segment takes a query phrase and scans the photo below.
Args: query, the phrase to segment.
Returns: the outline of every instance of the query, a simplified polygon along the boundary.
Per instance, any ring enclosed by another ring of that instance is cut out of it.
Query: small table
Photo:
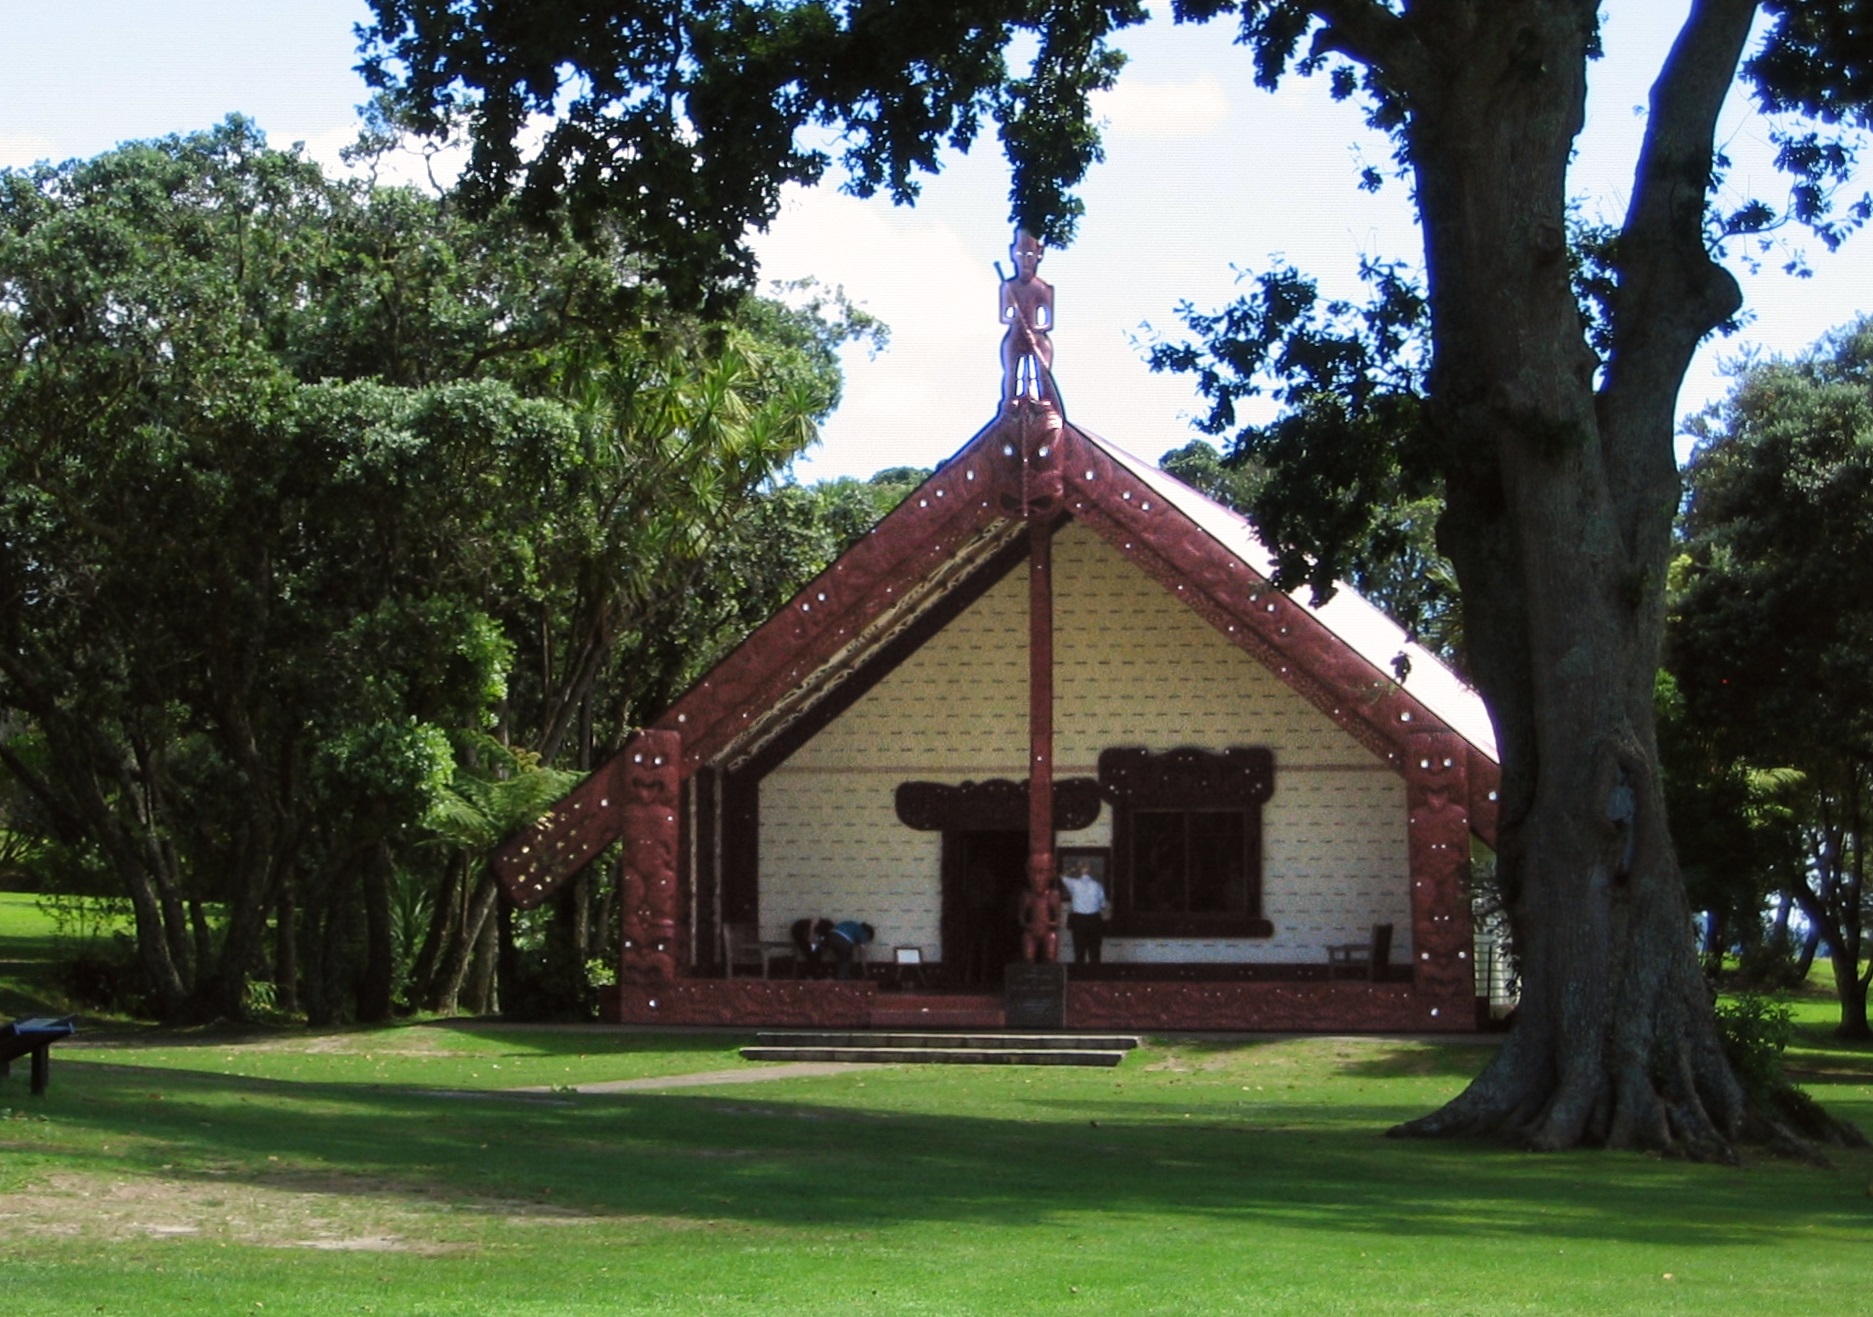
[[[924,975],[924,964],[920,946],[900,946],[893,947],[894,955],[891,967],[893,988],[900,991],[905,990],[913,977],[919,988],[927,987]]]
[[[52,1044],[76,1033],[73,1016],[59,1018],[39,1017],[22,1019],[0,1027],[0,1078],[9,1075],[11,1061],[31,1053],[31,1093],[36,1096],[46,1093],[49,1074],[49,1050]]]

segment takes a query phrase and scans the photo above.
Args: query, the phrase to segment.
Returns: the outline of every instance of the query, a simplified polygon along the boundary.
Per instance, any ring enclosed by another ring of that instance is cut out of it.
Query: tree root
[[[1716,1051],[1671,1049],[1656,1067],[1629,1065],[1616,1073],[1592,1066],[1562,1078],[1546,1063],[1540,1047],[1512,1035],[1490,1065],[1462,1093],[1440,1108],[1386,1131],[1393,1138],[1479,1138],[1533,1151],[1559,1151],[1580,1146],[1648,1152],[1702,1162],[1736,1165],[1743,1146],[1820,1166],[1828,1165],[1823,1147],[1869,1147],[1865,1134],[1852,1123],[1831,1115],[1810,1096],[1785,1082],[1768,1091],[1747,1093],[1735,1085]]]
[[[1391,1138],[1481,1138],[1529,1151],[1560,1151],[1576,1147],[1596,1147],[1649,1152],[1705,1163],[1738,1165],[1740,1147],[1753,1147],[1773,1155],[1828,1169],[1832,1166],[1823,1148],[1869,1148],[1868,1138],[1854,1123],[1833,1116],[1805,1092],[1785,1084],[1768,1100],[1758,1099],[1745,1105],[1736,1133],[1729,1137],[1711,1121],[1701,1104],[1674,1102],[1655,1092],[1650,1095],[1658,1118],[1577,1121],[1571,1113],[1557,1120],[1554,1102],[1543,1104],[1532,1113],[1525,1107],[1503,1108],[1473,1087],[1440,1109],[1386,1130]],[[1624,1103],[1632,1103],[1637,1095],[1627,1093]]]

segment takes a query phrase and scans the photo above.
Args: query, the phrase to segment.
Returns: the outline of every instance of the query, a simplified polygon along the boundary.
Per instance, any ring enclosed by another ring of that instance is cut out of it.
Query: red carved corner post
[[[686,943],[682,927],[681,890],[678,877],[681,738],[676,732],[648,730],[634,734],[620,753],[624,779],[623,848],[620,885],[621,903],[620,984],[644,986],[669,984],[677,978],[679,958]]]
[[[1424,732],[1407,736],[1406,778],[1409,831],[1414,987],[1426,997],[1449,999],[1454,1009],[1465,1010],[1475,991],[1468,883],[1471,835],[1468,781],[1468,747],[1461,737],[1447,732]]]

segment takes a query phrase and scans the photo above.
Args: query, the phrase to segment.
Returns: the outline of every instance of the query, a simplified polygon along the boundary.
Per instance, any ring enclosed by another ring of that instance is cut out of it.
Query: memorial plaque
[[[1006,965],[1004,984],[1004,1025],[1011,1030],[1031,1029],[1046,1030],[1065,1028],[1065,995],[1067,972],[1065,964],[1016,962]]]

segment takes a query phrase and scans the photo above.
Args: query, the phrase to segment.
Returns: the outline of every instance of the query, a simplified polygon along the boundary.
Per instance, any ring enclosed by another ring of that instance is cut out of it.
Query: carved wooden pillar
[[[682,894],[678,879],[680,782],[679,775],[680,736],[675,732],[646,730],[634,734],[623,749],[625,791],[621,875],[620,983],[646,986],[674,981],[685,942],[682,932]]]
[[[1051,574],[1051,528],[1043,521],[1030,522],[1030,788],[1028,793],[1029,897],[1024,903],[1023,959],[1051,962],[1057,959],[1058,937],[1055,927],[1058,901],[1054,892],[1053,727],[1053,640]]]
[[[1028,891],[1022,906],[1023,959],[1054,962],[1058,955],[1059,900],[1055,885],[1053,761],[1054,757],[1052,526],[1060,505],[1062,485],[1061,465],[1062,417],[1051,405],[1030,403],[1022,408],[1025,509],[1029,527],[1030,562],[1029,781],[1029,836]]]
[[[1475,993],[1468,883],[1471,838],[1467,743],[1453,733],[1419,733],[1409,736],[1406,773],[1409,833],[1414,984],[1418,989],[1441,996],[1468,997]]]

